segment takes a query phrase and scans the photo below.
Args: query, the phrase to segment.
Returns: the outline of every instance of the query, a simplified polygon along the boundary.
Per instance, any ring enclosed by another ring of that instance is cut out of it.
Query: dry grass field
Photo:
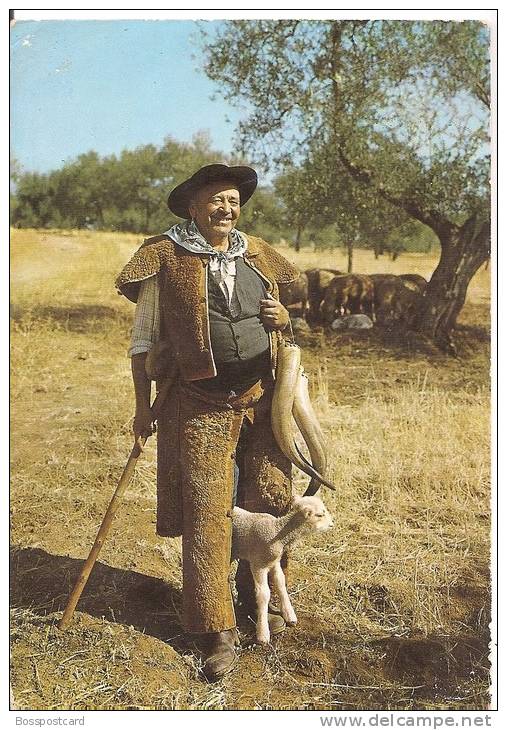
[[[489,272],[481,270],[472,282],[456,338],[460,356],[454,360],[423,350],[377,330],[329,335],[318,331],[301,345],[316,404],[329,442],[333,477],[340,490],[323,495],[336,520],[334,530],[295,549],[290,592],[300,621],[266,649],[253,644],[251,626],[241,625],[243,644],[236,671],[214,686],[199,679],[199,657],[180,629],[180,541],[155,536],[154,443],[150,441],[68,631],[61,633],[56,626],[82,562],[88,553],[131,446],[132,390],[127,345],[134,306],[114,293],[113,278],[139,243],[137,236],[80,232],[15,230],[12,234],[12,287],[11,390],[12,688],[17,709],[484,709],[490,701],[488,656],[490,593]],[[431,274],[437,259],[405,253],[395,263],[361,250],[355,256],[355,271]],[[341,252],[317,253],[280,250],[300,267],[345,265]],[[296,476],[296,489],[303,489],[305,479]]]

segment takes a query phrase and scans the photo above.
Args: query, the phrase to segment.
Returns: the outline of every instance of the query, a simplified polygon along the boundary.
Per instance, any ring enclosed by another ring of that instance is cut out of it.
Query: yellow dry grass
[[[458,335],[463,355],[458,361],[407,350],[368,333],[323,336],[303,344],[303,357],[312,382],[312,391],[328,441],[337,493],[323,495],[336,518],[336,530],[299,546],[294,554],[291,589],[300,624],[267,650],[245,645],[236,672],[214,687],[202,683],[198,676],[199,659],[179,629],[180,542],[155,536],[154,443],[149,444],[68,633],[60,633],[55,625],[83,559],[88,552],[131,445],[132,390],[126,349],[133,306],[113,291],[112,279],[138,244],[138,237],[105,233],[24,231],[12,233],[12,488],[12,683],[16,706],[43,709],[124,708],[213,709],[233,708],[370,709],[478,709],[488,706],[489,536],[489,380],[488,340],[489,272],[481,270],[473,280]],[[430,274],[436,259],[409,253],[392,262],[360,250],[355,255],[356,271]],[[342,252],[296,254],[283,247],[279,250],[303,269],[315,265],[344,268]],[[296,475],[296,489],[303,489],[304,478]]]

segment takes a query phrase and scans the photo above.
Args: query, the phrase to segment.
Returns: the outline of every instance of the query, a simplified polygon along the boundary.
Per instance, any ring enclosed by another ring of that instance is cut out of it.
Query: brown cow
[[[320,307],[325,295],[327,288],[335,276],[344,274],[341,271],[333,269],[324,269],[314,268],[305,271],[308,279],[309,309],[311,318],[314,320],[319,320]]]
[[[366,275],[349,274],[334,277],[327,288],[321,310],[323,319],[327,324],[331,324],[335,318],[345,314],[352,314],[365,313],[372,317],[374,288],[372,280]]]
[[[297,280],[287,284],[279,283],[279,295],[280,301],[285,307],[291,315],[305,318],[308,301],[308,278],[306,273],[301,273]]]
[[[405,285],[403,279],[388,274],[383,280],[377,278],[375,284],[375,307],[376,319],[379,324],[384,325],[396,322],[409,327],[413,322],[417,313],[421,298],[420,292],[414,290]]]
[[[390,280],[396,280],[400,277],[394,274],[382,273],[378,273],[374,274],[367,274],[375,284]]]
[[[399,278],[403,280],[404,283],[408,288],[421,294],[423,294],[426,288],[427,284],[427,280],[423,276],[416,274],[405,274],[399,275]]]
[[[386,293],[390,291],[392,287],[396,287],[399,280],[397,276],[393,274],[370,274],[369,276],[374,286],[374,307],[376,318],[377,320],[379,310],[387,308],[384,306],[388,303]],[[391,287],[387,286],[389,283]]]
[[[398,293],[394,303],[395,307],[394,315],[397,322],[401,323],[404,327],[411,328],[414,324],[422,302],[422,294],[418,291],[410,289],[404,286]]]

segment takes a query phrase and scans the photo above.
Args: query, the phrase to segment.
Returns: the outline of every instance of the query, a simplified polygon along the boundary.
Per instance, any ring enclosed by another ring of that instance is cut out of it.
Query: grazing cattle
[[[341,271],[333,269],[323,269],[316,268],[305,271],[308,279],[309,308],[310,316],[314,321],[319,319],[320,307],[324,299],[327,288],[335,276],[344,274]]]
[[[403,274],[398,276],[408,288],[418,292],[418,293],[423,294],[426,288],[427,284],[427,280],[423,276],[416,274]]]
[[[375,319],[379,320],[379,311],[384,315],[388,312],[392,294],[399,283],[399,280],[397,276],[393,274],[369,274],[370,278],[374,286],[374,305]]]
[[[348,275],[337,276],[332,280],[328,287],[321,307],[322,317],[327,324],[331,324],[336,317],[345,314],[352,314],[365,313],[372,316],[373,306],[374,284],[368,276],[355,274],[346,274]]]
[[[280,301],[291,314],[294,312],[299,316],[305,318],[308,301],[308,278],[306,273],[302,273],[297,280],[287,284],[279,283],[279,295]]]

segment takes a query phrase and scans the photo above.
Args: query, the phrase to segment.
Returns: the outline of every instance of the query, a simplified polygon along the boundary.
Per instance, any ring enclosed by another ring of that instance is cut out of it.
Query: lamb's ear
[[[313,507],[309,506],[305,506],[302,511],[305,519],[306,521],[315,515],[315,511]]]

